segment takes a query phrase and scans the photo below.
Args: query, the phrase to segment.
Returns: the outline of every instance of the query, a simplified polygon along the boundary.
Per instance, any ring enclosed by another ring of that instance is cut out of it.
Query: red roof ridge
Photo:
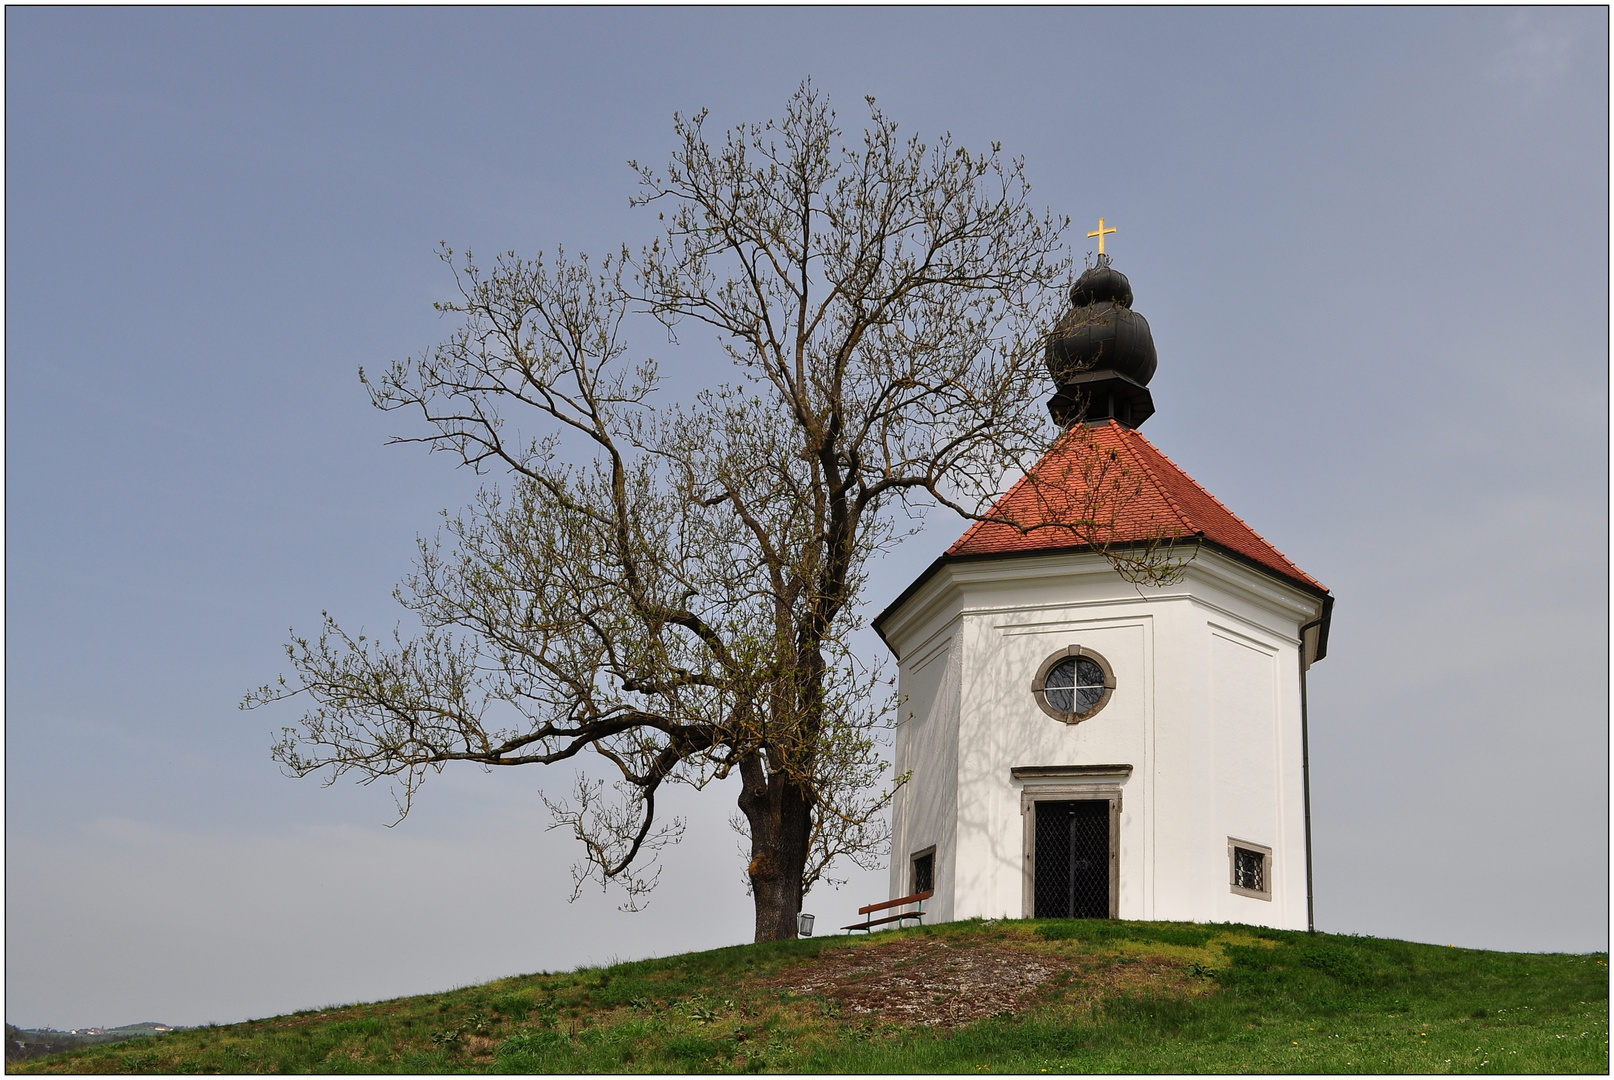
[[[1038,467],[1056,454],[1069,449],[1069,443],[1079,440],[1082,427],[1075,426],[1062,433],[1035,466],[1023,473],[1008,490],[994,500],[987,514],[973,520],[965,532],[946,550],[946,554],[952,554],[966,547],[976,533],[992,525],[1006,524],[1016,528],[1024,535],[1029,534],[1025,528],[993,516],[998,509],[1009,504],[1017,491],[1031,480]],[[1125,443],[1124,436],[1128,434],[1142,436],[1134,429],[1128,429],[1111,418],[1101,430],[1112,431],[1123,437],[1121,445],[1125,448],[1133,464],[1141,469],[1156,491],[1177,516],[1180,524],[1191,534],[1203,534],[1187,512],[1172,496],[1169,489],[1149,465],[1145,457],[1137,452],[1136,448]],[[1161,454],[1174,468],[1176,464]],[[1160,452],[1150,443],[1150,448]]]
[[[1306,573],[1138,431],[1112,420],[1089,428],[1073,428],[1057,437],[1038,463],[1023,473],[985,514],[976,515],[962,536],[946,549],[946,557],[1055,551],[1073,546],[1103,548],[1109,543],[1150,544],[1195,536],[1281,576],[1326,592],[1326,587]],[[1039,531],[1060,523],[1074,528],[1093,511],[1037,497],[1044,483],[1109,510],[1110,523],[1096,522],[1083,545],[1075,535]],[[1112,462],[1121,476],[1112,483],[1103,479]]]
[[[1302,578],[1321,588],[1320,583],[1302,570],[1284,553],[1241,517],[1201,484],[1191,475],[1139,432],[1132,428],[1129,433],[1135,436],[1175,469],[1197,489],[1275,553]],[[1176,502],[1167,495],[1173,506],[1177,506]],[[1144,463],[1145,470],[1149,467]]]
[[[1171,494],[1169,490],[1152,468],[1145,457],[1138,453],[1136,446],[1127,443],[1130,453],[1135,463],[1140,467],[1164,500],[1178,516],[1182,525],[1192,534],[1202,534],[1204,530],[1195,524],[1193,519]],[[1112,419],[1108,422],[1122,435],[1124,443],[1127,435],[1135,436],[1158,452],[1137,430],[1124,428],[1116,421]],[[1161,456],[1166,461],[1181,470],[1162,453]]]

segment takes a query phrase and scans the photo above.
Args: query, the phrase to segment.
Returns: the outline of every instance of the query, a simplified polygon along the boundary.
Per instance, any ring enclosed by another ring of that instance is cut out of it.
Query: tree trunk
[[[792,940],[797,936],[797,918],[802,906],[802,880],[807,861],[811,830],[811,795],[782,774],[767,776],[760,755],[752,755],[741,762],[742,788],[738,805],[748,822],[752,843],[752,859],[747,869],[752,889],[755,912],[755,941]]]

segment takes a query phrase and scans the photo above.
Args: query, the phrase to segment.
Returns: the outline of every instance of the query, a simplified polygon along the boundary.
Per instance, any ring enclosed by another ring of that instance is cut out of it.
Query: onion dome
[[[1072,307],[1056,325],[1046,345],[1046,364],[1058,389],[1048,406],[1060,427],[1115,419],[1127,427],[1137,427],[1155,411],[1147,386],[1157,367],[1157,354],[1146,319],[1131,309],[1133,297],[1127,276],[1114,269],[1107,254],[1099,253],[1096,264],[1084,271],[1070,291]]]

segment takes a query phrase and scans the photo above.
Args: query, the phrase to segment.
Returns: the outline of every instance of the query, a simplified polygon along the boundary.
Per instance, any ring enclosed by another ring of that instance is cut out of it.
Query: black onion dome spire
[[[1147,386],[1157,367],[1157,353],[1145,317],[1131,310],[1133,295],[1128,278],[1113,267],[1108,256],[1101,251],[1095,264],[1086,270],[1071,289],[1072,307],[1056,325],[1046,347],[1046,365],[1058,389],[1048,405],[1056,423],[1065,428],[1075,423],[1094,423],[1114,419],[1129,427],[1138,427],[1155,411]]]
[[[1070,296],[1073,307],[1086,306],[1102,302],[1118,303],[1121,307],[1130,308],[1133,298],[1128,277],[1113,268],[1109,255],[1105,255],[1093,266],[1085,270],[1072,288]]]

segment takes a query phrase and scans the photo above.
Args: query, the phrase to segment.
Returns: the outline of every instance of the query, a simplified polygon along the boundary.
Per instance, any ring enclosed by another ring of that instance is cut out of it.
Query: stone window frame
[[[1227,843],[1230,891],[1234,894],[1271,902],[1272,896],[1273,849],[1267,846],[1229,836]],[[1262,874],[1263,890],[1248,889],[1237,884],[1236,849],[1243,849],[1259,855],[1263,858]]]
[[[917,894],[924,891],[918,887],[917,872],[918,861],[928,856],[931,860],[931,892],[935,890],[937,865],[936,858],[937,848],[934,844],[914,852],[909,857],[910,872],[909,876],[910,886],[909,895]]]
[[[1052,718],[1066,724],[1073,725],[1091,718],[1104,709],[1113,696],[1116,685],[1113,669],[1105,657],[1093,650],[1080,645],[1071,645],[1047,657],[1040,666],[1032,682],[1031,691],[1040,709]],[[1045,692],[1047,678],[1055,666],[1070,657],[1085,657],[1098,665],[1104,676],[1104,692],[1093,706],[1082,712],[1063,712],[1052,707],[1047,700]]]

